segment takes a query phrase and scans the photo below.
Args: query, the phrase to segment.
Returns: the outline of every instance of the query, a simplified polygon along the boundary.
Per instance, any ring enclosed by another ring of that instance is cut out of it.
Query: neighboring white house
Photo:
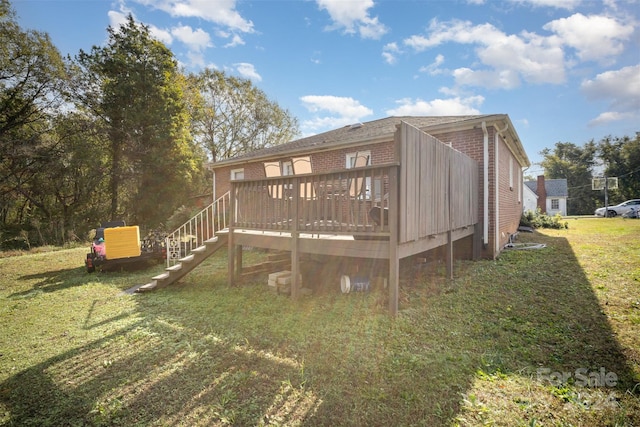
[[[537,207],[538,201],[538,197],[534,190],[533,190],[525,183],[523,190],[523,213],[530,211],[535,212]]]
[[[537,181],[525,181],[525,189],[523,193],[523,211],[534,210],[539,207],[541,212],[551,216],[558,213],[566,217],[567,213],[568,185],[566,179],[545,179],[542,175],[537,177]]]

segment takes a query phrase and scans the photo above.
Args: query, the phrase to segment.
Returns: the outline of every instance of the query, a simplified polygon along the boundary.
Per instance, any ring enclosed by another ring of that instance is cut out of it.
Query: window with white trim
[[[514,186],[513,181],[513,158],[510,158],[509,163],[509,184],[510,190],[513,190]]]
[[[368,160],[367,162],[367,166],[371,166],[371,153],[368,149],[367,151],[362,151],[350,153],[346,154],[346,168],[351,168],[355,165],[356,156],[367,156]]]
[[[244,168],[238,168],[240,169],[235,169],[231,170],[230,179],[233,180],[243,180],[244,178]]]
[[[292,175],[294,174],[292,162],[293,161],[289,160],[287,161],[283,161],[281,165],[282,171],[282,175],[285,176]]]
[[[522,189],[523,183],[523,172],[521,168],[518,168],[518,203],[521,203],[522,201],[522,195],[523,187]]]
[[[349,153],[346,154],[346,168],[349,169],[354,167],[356,160],[356,156],[367,156],[367,162],[366,166],[370,166],[372,163],[371,157],[371,153],[368,149],[364,151],[361,151]],[[371,193],[372,185],[371,181],[371,177],[366,177],[364,193],[361,196],[367,199],[371,199],[372,194]],[[374,197],[380,198],[381,188],[381,184],[378,179],[374,184]]]
[[[551,199],[551,209],[554,210],[559,210],[559,199]]]

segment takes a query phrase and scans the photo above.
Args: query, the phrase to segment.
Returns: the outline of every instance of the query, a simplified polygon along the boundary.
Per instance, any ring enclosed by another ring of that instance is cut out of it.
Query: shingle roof
[[[545,179],[545,190],[548,197],[568,197],[568,187],[566,179]],[[526,181],[524,184],[537,194],[537,181]]]
[[[292,153],[299,153],[355,144],[392,136],[396,129],[396,125],[403,121],[424,130],[431,128],[451,126],[462,126],[467,122],[471,123],[491,119],[499,120],[507,116],[503,114],[493,115],[443,116],[395,116],[347,126],[315,135],[254,151],[234,158],[221,161],[214,165],[219,166],[240,162],[277,156]]]

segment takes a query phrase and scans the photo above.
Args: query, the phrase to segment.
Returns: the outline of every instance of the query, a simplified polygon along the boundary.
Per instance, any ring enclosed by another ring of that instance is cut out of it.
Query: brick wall
[[[503,140],[499,136],[498,140],[499,172],[499,221],[500,223],[498,231],[499,247],[502,248],[509,240],[509,236],[517,231],[521,217],[522,211],[522,202],[518,188],[519,183],[522,179],[521,168],[517,161]],[[512,174],[511,180],[509,175]]]
[[[484,179],[483,175],[484,171],[484,134],[482,128],[474,128],[461,131],[444,133],[434,133],[433,135],[441,141],[445,143],[451,143],[452,147],[464,153],[473,159],[478,163],[479,184],[478,193],[478,218],[482,229],[484,222]],[[489,162],[488,167],[490,185],[488,193],[489,197],[489,223],[488,244],[481,250],[481,257],[486,258],[493,258],[495,255],[492,250],[495,246],[495,221],[494,186],[490,184],[495,181],[494,155],[494,135],[495,131],[493,127],[487,128],[489,140]]]

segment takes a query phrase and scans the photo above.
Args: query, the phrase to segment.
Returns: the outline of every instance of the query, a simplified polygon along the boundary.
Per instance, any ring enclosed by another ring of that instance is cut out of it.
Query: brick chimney
[[[544,175],[539,175],[537,178],[537,186],[536,193],[538,197],[537,204],[538,208],[540,209],[541,213],[546,214],[546,200],[547,198],[545,184],[545,179]]]

